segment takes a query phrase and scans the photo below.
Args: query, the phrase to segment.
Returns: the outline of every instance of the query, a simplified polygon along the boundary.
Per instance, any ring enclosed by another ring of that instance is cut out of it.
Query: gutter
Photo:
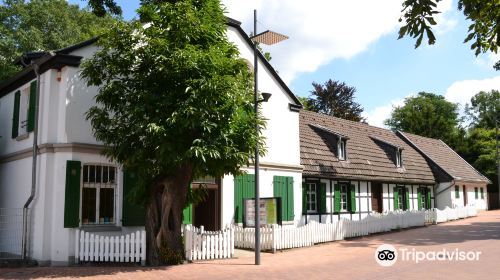
[[[34,127],[33,136],[32,159],[32,174],[31,193],[29,197],[24,205],[23,210],[23,221],[22,244],[22,259],[27,259],[28,235],[28,211],[31,204],[35,196],[36,190],[37,163],[38,143],[38,125],[39,111],[40,89],[41,85],[40,72],[40,65],[36,62],[32,60],[31,64],[35,73],[36,77],[37,84],[35,96],[35,110]],[[53,53],[48,56],[52,57]]]

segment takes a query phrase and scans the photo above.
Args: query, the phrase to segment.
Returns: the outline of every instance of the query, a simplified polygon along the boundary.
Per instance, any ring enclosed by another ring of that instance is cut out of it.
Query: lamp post
[[[267,102],[272,95],[269,93],[262,93],[263,100],[259,100],[258,91],[258,53],[257,44],[260,43],[271,45],[287,39],[287,36],[268,30],[258,34],[257,31],[257,10],[254,10],[254,29],[253,36],[249,38],[253,41],[254,61],[254,107],[256,118],[258,115],[258,104],[262,102]],[[259,150],[258,143],[257,141],[255,151],[255,162],[254,160],[255,174],[255,265],[260,265],[260,210],[259,175]],[[259,126],[257,121],[256,126],[256,133],[259,134]]]

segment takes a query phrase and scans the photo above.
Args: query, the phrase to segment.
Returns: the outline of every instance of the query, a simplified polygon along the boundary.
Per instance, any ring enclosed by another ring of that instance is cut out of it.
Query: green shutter
[[[20,101],[20,91],[16,91],[15,93],[14,100],[13,116],[12,123],[12,138],[16,138],[19,134],[18,127],[19,129],[19,121]]]
[[[294,219],[294,191],[293,184],[294,186],[293,177],[287,177],[286,183],[287,201],[287,211],[288,215],[286,216],[286,220],[289,221],[293,221]]]
[[[475,199],[478,199],[478,188],[476,187],[474,188],[475,194]]]
[[[355,213],[356,211],[356,188],[354,184],[351,184],[350,187],[350,193],[349,195],[350,199],[350,203],[349,208],[351,213]]]
[[[431,205],[432,205],[431,200],[431,192],[430,188],[426,188],[426,198],[427,202],[426,205],[426,209],[430,209],[432,208]]]
[[[64,228],[73,228],[79,226],[80,195],[81,161],[67,161],[66,170],[65,194],[64,217]]]
[[[134,172],[125,170],[123,173],[123,196],[122,219],[122,226],[145,226],[145,210],[143,206],[134,203],[132,197],[132,192],[137,184],[138,180],[137,176]]]
[[[341,205],[340,207],[341,201],[341,195],[340,186],[339,184],[335,184],[334,187],[334,211],[335,213],[339,213],[340,211]]]
[[[35,116],[36,98],[37,98],[36,94],[37,86],[37,82],[33,81],[30,86],[29,106],[28,109],[28,118],[27,131],[31,133],[34,129],[35,123]]]
[[[183,218],[182,223],[185,224],[192,224],[192,210],[193,206],[191,202],[190,204],[183,209]],[[190,183],[189,188],[190,191],[192,189],[192,185]]]
[[[277,176],[273,176],[273,189],[274,197],[281,197],[281,205],[282,221],[292,221],[294,217],[293,196],[293,177]]]
[[[409,210],[410,208],[410,197],[409,188],[407,187],[405,187],[405,201],[404,210]]]
[[[418,208],[416,209],[421,210],[422,208],[422,188],[418,188],[417,190],[417,194]]]
[[[460,186],[455,186],[455,198],[458,198],[456,199],[460,198],[459,187]]]
[[[302,214],[307,214],[307,185],[306,183],[302,183]]]
[[[321,215],[322,214],[327,212],[326,203],[326,183],[321,183],[320,181],[319,186],[319,192],[318,199],[319,199],[318,203],[319,207],[318,211]]]
[[[480,189],[481,199],[484,199],[484,191],[482,187]]]
[[[393,192],[394,206],[394,210],[398,210],[399,209],[398,198],[399,193],[398,191],[398,187],[394,187]]]
[[[235,208],[234,217],[235,223],[243,223],[243,199],[251,198],[255,198],[255,176],[252,174],[245,174],[247,175],[235,176],[234,202]]]

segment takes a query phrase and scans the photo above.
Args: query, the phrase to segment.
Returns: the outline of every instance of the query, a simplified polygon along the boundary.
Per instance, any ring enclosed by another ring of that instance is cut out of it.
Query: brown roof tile
[[[336,178],[405,183],[435,184],[435,180],[433,174],[424,157],[407,143],[390,130],[371,126],[361,123],[349,121],[317,113],[300,110],[300,135],[301,163],[304,167],[303,174],[325,178]],[[336,146],[337,136],[320,128],[326,128],[338,134],[347,136],[347,161],[342,161],[337,158],[337,150]],[[395,147],[403,148],[403,168],[397,168],[395,164]]]
[[[451,148],[441,140],[424,137],[408,133],[398,132],[401,136],[405,138],[418,149],[427,157],[452,177],[457,180],[460,180],[474,182],[480,182],[491,183],[488,179],[475,169],[469,164]]]

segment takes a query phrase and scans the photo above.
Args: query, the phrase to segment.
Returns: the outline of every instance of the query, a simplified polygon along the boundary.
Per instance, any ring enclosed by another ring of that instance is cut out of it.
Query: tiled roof
[[[432,161],[452,177],[457,180],[473,182],[478,182],[491,183],[488,179],[476,170],[452,149],[441,140],[424,137],[408,133],[397,132],[406,139]]]
[[[393,132],[389,130],[370,126],[366,124],[350,121],[312,112],[300,110],[300,143],[301,163],[304,167],[303,176],[315,176],[323,178],[334,178],[375,181],[403,183],[434,184],[435,180],[432,171],[424,157],[407,143]],[[337,158],[337,136],[323,129],[318,129],[318,126],[326,128],[339,134],[347,136],[347,160],[343,161]],[[403,168],[397,168],[395,162],[395,147],[403,148]]]

